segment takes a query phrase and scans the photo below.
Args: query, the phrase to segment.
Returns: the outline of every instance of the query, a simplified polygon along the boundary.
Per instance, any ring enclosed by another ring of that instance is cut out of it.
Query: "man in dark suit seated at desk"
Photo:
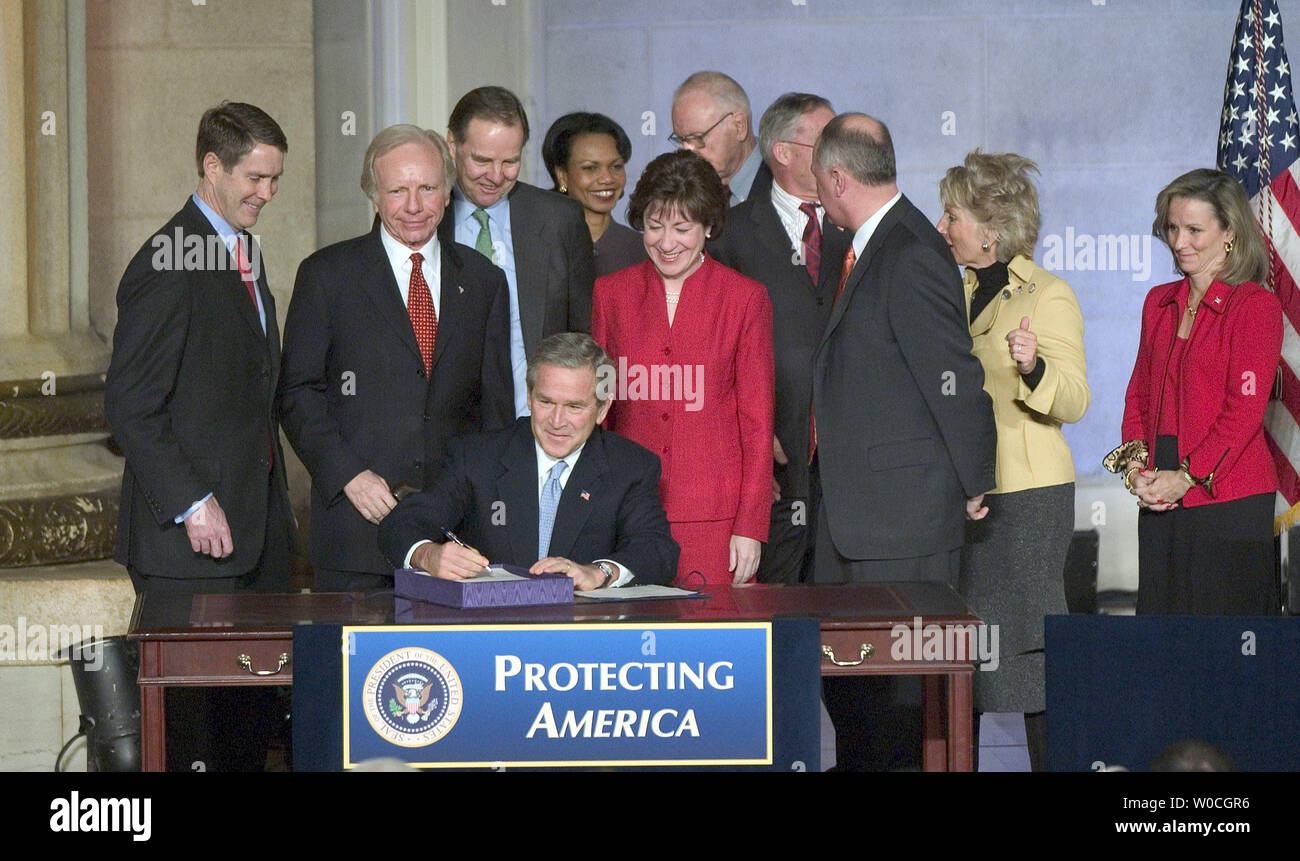
[[[566,573],[579,591],[632,584],[667,584],[675,574],[679,549],[671,534],[658,494],[660,466],[657,456],[639,445],[597,427],[607,414],[614,387],[614,366],[605,351],[586,334],[562,333],[543,339],[527,366],[529,416],[518,419],[512,428],[464,437],[454,442],[437,480],[428,490],[404,499],[380,525],[379,546],[393,567],[415,567],[447,580],[470,578],[490,563],[531,564],[531,572]],[[445,539],[444,529],[459,532],[465,544]]]

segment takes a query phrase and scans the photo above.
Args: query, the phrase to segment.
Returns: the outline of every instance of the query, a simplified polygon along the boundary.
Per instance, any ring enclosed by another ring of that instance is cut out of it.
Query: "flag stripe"
[[[1277,468],[1281,493],[1290,505],[1300,501],[1300,351],[1300,245],[1300,122],[1297,117],[1277,0],[1242,0],[1227,72],[1217,151],[1217,165],[1244,185],[1267,241],[1271,259],[1266,286],[1276,293],[1284,313],[1284,332],[1280,365],[1281,393],[1268,405],[1265,418],[1265,436]]]

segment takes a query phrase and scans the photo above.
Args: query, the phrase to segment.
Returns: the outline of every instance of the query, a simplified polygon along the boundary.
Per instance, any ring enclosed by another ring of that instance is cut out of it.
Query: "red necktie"
[[[799,210],[808,216],[808,220],[803,233],[802,240],[804,263],[815,287],[818,282],[820,268],[822,235],[817,215],[815,203],[806,202],[800,204]]]
[[[851,244],[845,254],[842,271],[838,284],[834,302],[837,303],[846,286],[849,276],[856,261],[856,255]]]
[[[843,292],[852,269],[856,261],[856,256],[851,244],[845,254],[842,271],[837,288],[833,305],[837,302]],[[810,410],[810,439],[809,462],[811,463],[817,447],[817,432],[815,418],[815,410]]]
[[[241,234],[237,239],[236,249],[237,253],[237,263],[241,278],[249,292],[250,298],[253,302],[255,313],[258,307],[255,282],[251,270],[251,266],[245,248],[248,238]]]
[[[431,374],[432,359],[437,330],[437,320],[429,288],[422,271],[423,256],[417,252],[410,256],[412,264],[408,293],[408,310],[417,342],[427,374]]]

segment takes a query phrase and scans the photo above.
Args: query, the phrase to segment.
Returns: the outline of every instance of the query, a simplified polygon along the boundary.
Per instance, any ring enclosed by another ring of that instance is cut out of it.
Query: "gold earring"
[[[1225,241],[1224,246],[1225,256],[1231,254],[1233,250],[1234,246],[1233,240]]]
[[[559,193],[563,194],[567,193],[567,186],[562,184],[559,188]]]

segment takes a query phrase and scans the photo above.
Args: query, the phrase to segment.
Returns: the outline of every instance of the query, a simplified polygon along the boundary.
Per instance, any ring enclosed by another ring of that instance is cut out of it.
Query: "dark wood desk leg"
[[[949,751],[948,767],[950,771],[967,772],[972,770],[972,746],[978,741],[972,738],[973,729],[972,710],[973,688],[973,672],[968,670],[964,672],[955,672],[945,677],[948,689],[948,714],[947,718]]]
[[[922,770],[927,772],[938,771],[947,771],[949,766],[949,749],[950,739],[945,731],[951,707],[945,684],[945,676],[928,674],[923,676],[923,725],[924,725]]]
[[[162,772],[166,770],[165,727],[165,688],[157,685],[140,685],[141,711],[141,766],[143,772]],[[140,643],[140,676],[146,678],[155,677],[160,668],[161,658],[159,645],[155,643]]]

